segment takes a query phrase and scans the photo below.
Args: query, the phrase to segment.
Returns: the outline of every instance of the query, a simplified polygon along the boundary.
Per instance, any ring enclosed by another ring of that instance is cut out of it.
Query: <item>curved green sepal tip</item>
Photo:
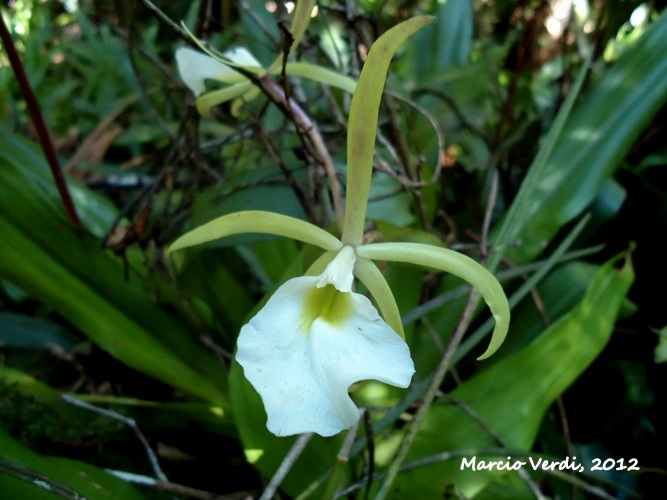
[[[465,280],[478,289],[482,297],[490,308],[496,322],[492,337],[488,349],[477,359],[481,360],[489,357],[498,349],[503,342],[509,329],[510,311],[508,300],[501,286],[494,276],[485,268],[471,258],[454,251],[429,245],[416,243],[376,243],[357,247],[357,254],[361,257],[378,260],[410,263],[433,268],[453,274]]]
[[[284,215],[263,211],[243,211],[226,215],[213,220],[183,235],[170,246],[168,253],[185,248],[205,243],[224,237],[244,233],[259,233],[276,235],[290,238],[314,245],[329,251],[339,250],[342,246],[341,242],[334,236],[322,229],[305,221]]]

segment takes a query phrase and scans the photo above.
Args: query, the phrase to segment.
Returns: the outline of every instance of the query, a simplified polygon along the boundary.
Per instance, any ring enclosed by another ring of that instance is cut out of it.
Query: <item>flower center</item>
[[[333,285],[326,285],[320,288],[314,286],[306,295],[303,314],[303,319],[306,327],[306,331],[310,331],[312,323],[317,319],[321,319],[333,326],[339,326],[345,323],[352,314],[353,309],[351,293],[340,292]]]

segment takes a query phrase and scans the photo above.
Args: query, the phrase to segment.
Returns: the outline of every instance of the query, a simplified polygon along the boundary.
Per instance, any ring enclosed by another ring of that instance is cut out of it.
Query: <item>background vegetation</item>
[[[14,1],[0,9],[45,119],[82,225],[78,226],[66,213],[6,51],[0,53],[0,486],[4,498],[216,498],[224,495],[291,498],[368,497],[383,491],[393,498],[650,497],[665,489],[667,317],[664,305],[666,272],[662,237],[667,226],[666,178],[667,22],[662,1],[617,0],[361,2],[322,1],[295,56],[356,78],[372,40],[401,20],[425,12],[438,18],[406,43],[392,63],[382,107],[367,235],[369,239],[423,241],[456,249],[484,262],[502,281],[514,311],[506,345],[489,361],[476,362],[492,325],[484,309],[464,315],[470,290],[456,279],[398,264],[383,267],[399,303],[417,372],[408,391],[368,382],[354,396],[367,410],[359,428],[335,438],[275,438],[268,433],[260,401],[232,360],[237,333],[264,297],[290,277],[301,274],[314,257],[310,249],[282,239],[254,236],[234,237],[167,259],[165,249],[178,235],[217,216],[243,209],[270,210],[306,219],[336,232],[332,199],[319,158],[289,116],[264,97],[215,107],[211,117],[200,117],[174,66],[173,51],[187,43],[146,1]],[[290,2],[161,1],[162,14],[220,50],[242,44],[267,66],[283,48],[281,22],[289,27]],[[323,137],[344,184],[348,93],[304,80],[289,79],[290,96],[307,111]],[[521,474],[460,471],[461,457],[578,459],[586,473],[534,471],[526,466]],[[468,329],[425,420],[414,430],[411,420],[456,328]],[[591,471],[592,459],[637,459],[640,471]],[[395,452],[416,429],[405,462],[396,463]]]

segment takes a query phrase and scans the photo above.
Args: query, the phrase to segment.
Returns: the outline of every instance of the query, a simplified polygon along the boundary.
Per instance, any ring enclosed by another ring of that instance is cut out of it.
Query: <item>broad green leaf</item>
[[[238,268],[242,261],[227,251],[221,249],[195,248],[184,257],[182,265],[178,266],[177,278],[182,294],[192,294],[195,298],[204,302],[211,312],[216,323],[222,327],[235,338],[236,331],[242,323],[248,313],[255,305],[247,286],[240,278],[241,274],[230,271]]]
[[[599,267],[579,261],[575,261],[558,267],[537,284],[536,290],[541,302],[540,308],[532,299],[522,301],[513,311],[511,332],[506,340],[499,350],[498,355],[491,362],[498,361],[508,354],[517,352],[539,336],[545,328],[545,321],[553,322],[568,312],[581,302]]]
[[[60,394],[55,390],[30,376],[18,370],[5,366],[0,366],[0,382],[7,385],[14,386],[20,393],[33,398],[40,402],[48,405],[56,412],[68,417],[72,417],[76,415],[81,415],[81,410],[70,405],[60,398]]]
[[[42,184],[47,179],[52,181],[50,174],[45,172],[43,154],[35,148],[34,144],[14,135],[0,123],[0,157],[4,158],[9,162],[21,166],[21,172],[33,183]],[[76,182],[68,181],[71,196],[76,206],[83,225],[96,236],[101,238],[109,229],[117,216],[117,211],[109,200],[103,197],[95,195],[90,191]],[[58,199],[54,204],[55,209],[60,209],[60,203]]]
[[[231,417],[225,414],[219,406],[198,402],[169,402],[165,403],[128,398],[99,395],[76,395],[79,399],[85,402],[103,407],[122,408],[122,413],[134,419],[141,429],[174,431],[183,429],[192,431],[193,426],[199,429],[205,429],[207,433],[236,437],[236,433]],[[34,399],[48,408],[50,414],[58,416],[66,420],[74,421],[83,426],[88,422],[100,418],[98,414],[71,404],[61,397],[61,393],[21,371],[0,365],[0,383],[15,387],[21,394]]]
[[[133,275],[126,282],[121,262],[99,246],[100,242],[84,231],[75,229],[66,221],[55,190],[43,164],[22,165],[22,169],[0,158],[0,240],[0,276],[23,289],[55,310],[102,348],[126,364],[176,387],[213,402],[221,403],[224,398],[219,388],[222,375],[217,360],[169,316],[156,306]]]
[[[410,63],[406,65],[411,71],[412,77],[421,82],[430,80],[435,77],[441,77],[444,71],[452,67],[459,67],[464,66],[469,62],[473,39],[474,20],[473,15],[473,0],[438,0],[436,9],[433,13],[435,17],[434,25],[431,29],[418,33],[415,37],[413,46],[408,49],[410,56]]]
[[[654,349],[654,359],[655,363],[663,363],[667,361],[667,327],[663,327],[660,331],[657,332],[658,336],[658,343]]]
[[[52,346],[59,346],[66,350],[75,344],[76,339],[57,324],[51,321],[39,318],[10,313],[0,313],[0,347],[9,347],[29,349],[46,349]]]
[[[562,131],[543,165],[533,164],[530,169],[542,168],[539,178],[530,192],[519,192],[515,201],[525,197],[525,208],[519,216],[513,239],[520,240],[522,245],[507,249],[505,256],[516,262],[526,262],[538,255],[564,225],[571,221],[585,210],[628,152],[639,135],[654,115],[667,101],[667,56],[667,37],[663,35],[667,29],[667,16],[663,13],[632,47],[628,49],[597,83],[586,97],[567,118]]]
[[[536,340],[518,353],[504,359],[473,377],[448,395],[452,400],[431,408],[410,451],[409,460],[453,450],[495,448],[498,443],[480,423],[480,419],[502,438],[509,449],[529,450],[533,443],[544,414],[557,397],[567,389],[602,351],[610,337],[621,304],[634,279],[632,266],[628,257],[622,269],[614,269],[614,258],[599,269],[581,303],[553,324]],[[501,472],[460,470],[461,460],[456,459],[419,468],[400,474],[395,484],[397,498],[433,498],[441,493],[448,484],[454,483],[458,491],[467,497],[474,496]],[[455,404],[456,400],[464,404],[479,418],[474,418]]]
[[[414,217],[410,211],[411,199],[410,195],[402,189],[401,184],[388,174],[382,173],[374,175],[371,185],[367,209],[366,218],[373,221],[384,221],[402,227],[410,226],[414,221]]]
[[[10,465],[22,472],[34,475],[33,479],[22,481],[5,473],[0,473],[0,490],[5,498],[15,498],[46,499],[57,498],[61,495],[49,494],[49,489],[58,490],[57,486],[71,495],[64,498],[111,499],[115,498],[124,500],[143,499],[143,495],[131,485],[102,470],[84,463],[56,457],[40,456],[13,439],[4,429],[0,427],[0,449],[2,453],[0,459],[0,466]]]

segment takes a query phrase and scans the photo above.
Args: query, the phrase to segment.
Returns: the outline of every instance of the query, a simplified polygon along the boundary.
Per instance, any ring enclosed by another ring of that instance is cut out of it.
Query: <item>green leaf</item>
[[[654,359],[655,363],[663,363],[667,361],[667,327],[663,327],[658,333],[659,338],[658,343],[654,349]]]
[[[415,37],[414,44],[409,50],[410,56],[410,62],[408,66],[413,74],[413,78],[421,82],[436,77],[441,77],[444,71],[454,66],[460,67],[465,65],[469,62],[473,39],[474,20],[473,4],[472,0],[439,0],[434,14],[435,18],[434,25],[430,30],[419,32]]]
[[[522,245],[506,249],[505,256],[517,263],[527,262],[539,254],[563,226],[583,212],[613,173],[655,113],[667,103],[667,57],[667,37],[663,36],[667,28],[667,16],[663,13],[633,46],[616,62],[568,117],[547,158],[538,157],[530,169],[541,172],[532,187],[525,182],[514,203],[526,203],[517,220],[513,240],[520,240]]]
[[[143,495],[131,485],[120,480],[102,470],[84,463],[62,458],[41,456],[15,441],[4,429],[0,427],[0,448],[2,452],[0,459],[0,471],[6,473],[0,475],[0,490],[5,498],[56,498],[61,495],[67,498],[81,498],[75,495],[90,499],[111,499],[115,498],[124,500],[143,499]],[[23,476],[25,483],[17,479],[16,474]],[[48,491],[63,492],[57,495]],[[10,476],[6,471],[16,471]]]
[[[11,347],[29,349],[47,349],[51,346],[59,346],[64,349],[68,349],[74,345],[76,340],[61,327],[55,323],[44,319],[9,313],[0,313],[0,347]]]
[[[632,266],[628,257],[622,269],[614,269],[615,258],[599,269],[580,304],[553,324],[536,340],[518,353],[504,359],[478,374],[449,394],[451,401],[440,406],[432,406],[412,447],[409,458],[414,459],[453,450],[486,449],[497,447],[497,443],[480,422],[484,423],[503,439],[508,449],[529,450],[533,443],[545,412],[554,401],[590,364],[604,348],[611,334],[621,304],[634,279]],[[503,472],[460,470],[461,460],[451,460],[419,468],[400,474],[396,482],[397,498],[408,497],[433,498],[441,493],[448,484],[454,483],[458,491],[467,497],[473,496]],[[457,406],[455,402],[464,403],[477,418]],[[479,454],[477,460],[487,459]]]
[[[212,402],[222,404],[224,398],[220,389],[222,374],[217,360],[151,300],[134,275],[126,282],[120,261],[100,247],[100,242],[84,231],[73,228],[65,219],[58,196],[43,162],[17,165],[0,158],[0,239],[0,278],[8,280],[55,310],[102,348],[124,363],[167,383]],[[87,209],[95,208],[94,202],[89,205],[81,204],[83,220]]]
[[[411,199],[408,193],[403,190],[401,184],[395,179],[388,174],[381,173],[374,176],[371,185],[367,209],[366,218],[373,221],[384,221],[402,227],[406,227],[410,225],[414,222],[414,217],[410,211]]]
[[[43,154],[31,143],[16,136],[0,123],[0,157],[16,165],[20,165],[22,174],[28,178],[30,183],[41,185],[45,182],[53,182],[46,171]],[[100,196],[95,196],[87,189],[76,182],[68,181],[68,187],[83,224],[91,233],[98,237],[103,237],[117,217],[117,210],[109,200]],[[58,198],[53,198],[53,206],[55,210],[60,210],[60,202]]]

